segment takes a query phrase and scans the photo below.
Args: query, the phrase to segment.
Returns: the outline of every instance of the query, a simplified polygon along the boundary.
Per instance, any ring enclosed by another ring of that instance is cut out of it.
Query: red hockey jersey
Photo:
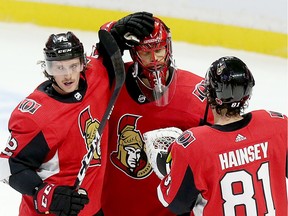
[[[174,126],[182,129],[182,130],[199,125],[201,119],[204,115],[206,101],[203,95],[201,82],[202,78],[189,72],[178,69],[177,73],[175,93],[170,103],[164,107],[158,107],[151,103],[146,103],[142,101],[146,100],[139,90],[130,72],[127,73],[126,84],[122,89],[109,121],[109,142],[108,149],[109,157],[106,169],[102,201],[102,206],[105,216],[155,216],[167,216],[174,215],[167,209],[162,206],[157,197],[156,190],[160,180],[152,170],[151,166],[148,162],[145,152],[145,145],[142,135],[143,133],[151,130],[165,127]],[[212,116],[210,115],[210,122]]]
[[[36,178],[40,177],[42,181],[59,185],[68,185],[73,186],[82,163],[82,159],[91,143],[107,106],[110,94],[109,80],[107,72],[100,60],[91,58],[85,72],[85,78],[82,76],[80,89],[68,97],[57,97],[57,95],[51,96],[46,90],[47,85],[51,85],[50,81],[44,82],[31,94],[18,105],[13,112],[9,121],[9,129],[11,132],[11,136],[6,148],[2,152],[0,156],[0,179],[8,179],[10,185],[12,180],[10,176],[26,170],[31,170],[31,176],[27,176],[23,178],[23,186],[16,184],[16,188],[19,188],[21,192],[31,194],[33,189],[33,184],[39,182]],[[107,153],[107,128],[105,130],[101,140],[101,145],[95,153],[81,187],[87,190],[90,201],[79,214],[85,216],[96,214],[101,208],[100,203],[100,199]],[[38,215],[34,209],[33,200],[31,195],[23,195],[19,215],[24,216],[29,216]],[[25,185],[24,182],[31,182],[30,186]],[[34,174],[36,170],[38,176]]]
[[[184,132],[176,141],[172,146],[171,154],[172,160],[171,173],[164,178],[158,188],[158,192],[159,198],[164,206],[179,214],[189,210],[196,203],[192,215],[200,216],[208,216],[213,215],[222,216],[248,216],[265,215],[282,216],[287,215],[287,196],[286,192],[287,164],[287,154],[288,150],[287,141],[287,117],[281,114],[262,110],[258,110],[245,115],[244,119],[238,122],[222,126],[215,126],[211,127],[207,126],[193,128]]]

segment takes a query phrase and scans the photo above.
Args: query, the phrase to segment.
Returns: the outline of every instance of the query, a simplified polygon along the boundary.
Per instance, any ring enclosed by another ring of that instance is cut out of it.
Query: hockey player
[[[169,29],[162,20],[146,12],[139,12],[128,15],[116,22],[109,22],[101,28],[110,31],[117,41],[119,46],[124,50],[129,49],[133,62],[126,62],[126,82],[120,93],[109,122],[109,129],[108,162],[106,168],[103,193],[102,206],[105,216],[146,216],[150,215],[165,216],[175,215],[161,205],[157,197],[156,188],[160,181],[158,177],[153,173],[151,166],[147,159],[142,133],[161,127],[176,126],[183,130],[200,125],[204,117],[206,102],[202,92],[203,79],[193,73],[176,68],[173,60],[171,34]],[[207,119],[212,122],[212,114]],[[101,54],[101,39],[99,49]]]
[[[109,78],[101,59],[91,58],[87,59],[81,41],[71,32],[55,34],[49,35],[44,51],[45,61],[43,61],[44,73],[48,80],[42,83],[15,108],[9,121],[9,129],[11,135],[5,149],[0,154],[0,178],[22,194],[22,199],[18,215],[28,216],[47,215],[75,216],[79,214],[84,216],[101,215],[100,196],[104,173],[103,167],[106,163],[107,130],[104,131],[101,141],[101,149],[95,152],[89,168],[80,189],[77,192],[73,186],[80,168],[82,159],[94,138],[97,129],[107,106],[110,93]]]
[[[212,63],[206,75],[205,85],[209,104],[214,116],[214,124],[210,126],[195,127],[185,131],[171,146],[171,172],[165,176],[158,188],[158,196],[163,205],[177,214],[188,212],[193,208],[193,215],[203,215],[232,216],[245,215],[249,216],[264,215],[282,216],[287,215],[287,199],[286,188],[288,152],[287,139],[287,116],[277,112],[262,110],[258,110],[243,114],[251,95],[254,84],[253,76],[243,61],[233,56],[227,56],[219,59]]]

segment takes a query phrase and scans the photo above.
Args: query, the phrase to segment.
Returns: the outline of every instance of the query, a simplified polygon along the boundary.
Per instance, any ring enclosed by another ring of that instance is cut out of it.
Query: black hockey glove
[[[47,184],[45,183],[39,187],[34,196],[34,204],[36,211],[43,214],[53,213],[59,216],[77,216],[80,211],[85,207],[83,206],[89,202],[87,193],[84,189],[80,189],[76,192],[74,188],[67,186],[57,186],[53,184]]]
[[[142,39],[152,33],[154,29],[154,21],[153,14],[146,12],[138,12],[131,14],[117,21],[111,29],[111,33],[117,42],[119,47],[123,53],[123,50],[128,49],[132,46],[137,45],[141,39]]]

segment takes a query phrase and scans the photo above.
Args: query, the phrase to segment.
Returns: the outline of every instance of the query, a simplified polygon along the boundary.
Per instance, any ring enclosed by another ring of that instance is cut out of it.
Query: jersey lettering
[[[263,143],[253,145],[240,149],[239,149],[225,153],[219,154],[219,159],[221,166],[222,170],[233,167],[235,167],[253,162],[260,159],[267,158],[268,145],[268,141]]]
[[[49,194],[51,191],[53,185],[47,185],[44,191],[41,201],[41,205],[45,208],[47,208],[48,202],[48,198]]]

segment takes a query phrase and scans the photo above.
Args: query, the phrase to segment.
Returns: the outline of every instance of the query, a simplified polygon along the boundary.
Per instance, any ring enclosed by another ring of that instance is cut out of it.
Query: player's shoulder
[[[105,68],[104,64],[103,63],[103,59],[99,57],[91,56],[89,57],[87,57],[86,71],[87,70],[95,70],[99,69],[97,67],[103,68],[101,67]]]
[[[32,123],[33,122],[39,126],[43,124],[45,124],[44,125],[48,123],[51,116],[56,116],[60,109],[59,108],[59,103],[57,103],[57,101],[53,99],[43,92],[38,90],[39,89],[35,89],[32,93],[20,101],[13,111],[11,115],[11,118],[20,120],[24,122],[28,122]]]
[[[188,88],[192,92],[194,92],[192,93],[197,95],[195,96],[200,96],[199,94],[201,94],[201,102],[203,100],[204,82],[204,78],[198,75],[188,71],[180,69],[177,69],[177,86],[184,89],[185,89],[186,92]]]
[[[275,121],[280,120],[280,121],[284,120],[284,121],[286,120],[287,122],[287,116],[284,114],[280,112],[268,110],[262,109],[261,110],[257,110],[251,111],[252,117],[257,118],[260,120],[264,120],[267,121],[267,120],[271,121]]]
[[[93,56],[89,57],[87,57],[87,63],[85,71],[86,77],[89,81],[90,77],[94,81],[98,79],[103,81],[106,79],[108,79],[108,75],[107,70],[103,63],[103,59],[102,58],[98,58]]]
[[[266,130],[268,125],[269,130],[268,131],[273,134],[278,133],[281,131],[284,131],[284,133],[287,133],[287,125],[288,119],[287,121],[287,116],[282,113],[274,111],[264,110],[257,110],[250,113],[252,114],[251,123],[248,124],[255,127],[256,127],[261,130]],[[262,127],[262,129],[259,128]]]
[[[181,79],[179,80],[184,80],[184,81],[188,79],[190,82],[191,80],[193,85],[194,83],[194,85],[198,83],[203,80],[204,80],[204,78],[200,76],[193,72],[186,70],[182,69],[178,69],[177,67],[176,71],[177,69],[177,78]]]
[[[11,129],[15,128],[15,126],[20,130],[22,129],[21,128],[25,128],[26,132],[29,129],[33,128],[33,130],[40,127],[41,123],[38,122],[42,120],[36,114],[37,112],[37,114],[42,111],[39,111],[41,106],[37,101],[29,99],[30,98],[26,98],[21,101],[13,111],[11,114],[9,121],[9,128]],[[20,129],[18,125],[22,125]]]
[[[207,138],[207,134],[210,134],[209,137],[213,131],[212,131],[210,126],[205,125],[203,126],[194,127],[184,131],[176,140],[176,143],[180,146],[186,149],[187,147],[194,145],[192,146],[198,145],[199,142],[202,147],[203,145],[201,144],[203,139]]]

